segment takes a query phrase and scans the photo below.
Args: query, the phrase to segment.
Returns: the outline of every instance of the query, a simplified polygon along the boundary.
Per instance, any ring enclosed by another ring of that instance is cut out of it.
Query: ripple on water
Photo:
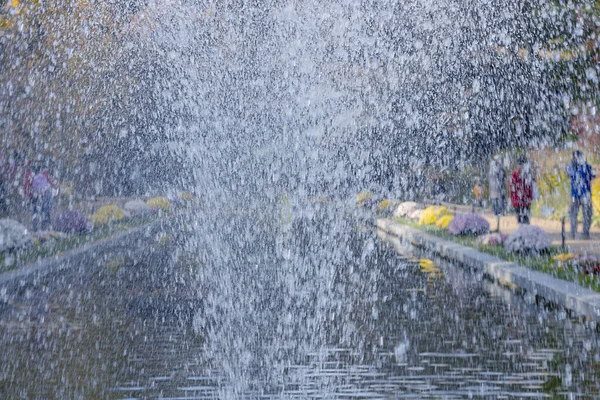
[[[573,320],[551,317],[531,303],[449,265],[440,265],[444,275],[427,276],[417,267],[397,268],[404,260],[384,245],[373,248],[370,233],[349,233],[326,226],[322,232],[339,235],[348,248],[336,253],[337,246],[315,234],[290,238],[291,257],[283,260],[265,250],[269,243],[253,246],[231,240],[231,256],[212,266],[210,257],[203,261],[197,285],[203,301],[193,318],[201,329],[185,319],[173,321],[163,310],[173,309],[173,299],[165,289],[142,314],[119,294],[122,288],[87,281],[84,286],[71,288],[71,292],[102,293],[104,299],[68,304],[58,296],[46,299],[53,311],[46,316],[46,323],[68,333],[68,326],[80,327],[68,335],[35,329],[36,323],[27,313],[41,308],[26,304],[0,314],[4,369],[0,371],[0,391],[6,375],[18,370],[23,376],[19,388],[31,388],[31,394],[53,393],[58,386],[36,386],[33,374],[53,372],[45,367],[27,374],[17,365],[34,365],[41,358],[61,372],[66,369],[53,354],[72,354],[68,361],[83,359],[68,375],[72,382],[91,382],[96,379],[123,397],[179,399],[316,399],[395,398],[399,399],[536,398],[574,394],[583,398],[600,397],[598,361],[600,357],[598,334]],[[236,229],[254,238],[253,225],[241,223]],[[293,248],[303,241],[311,248],[329,249],[317,253]],[[160,279],[148,279],[147,285],[163,284]],[[127,285],[141,285],[136,274]],[[562,382],[568,364],[570,382]],[[253,259],[251,268],[238,260]],[[54,377],[58,383],[65,376],[62,372]],[[85,319],[95,313],[97,321]]]

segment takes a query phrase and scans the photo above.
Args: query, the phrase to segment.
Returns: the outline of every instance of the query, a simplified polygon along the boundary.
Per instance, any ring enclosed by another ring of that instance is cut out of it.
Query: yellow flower
[[[170,235],[168,234],[164,234],[158,238],[158,242],[159,244],[165,246],[163,245],[168,245],[170,241]]]
[[[434,262],[428,259],[422,259],[418,262],[421,268],[421,272],[424,273],[429,274],[430,277],[434,277],[438,276],[442,273],[441,272],[439,268],[435,266]]]
[[[373,196],[373,193],[369,192],[362,192],[358,194],[357,199],[357,203],[360,203],[365,201],[369,199]]]
[[[449,214],[447,208],[442,206],[430,206],[425,209],[419,220],[419,225],[430,225],[435,224],[437,220],[441,217]]]
[[[120,221],[128,216],[126,211],[115,205],[107,205],[98,209],[95,214],[88,217],[89,219],[93,221],[95,225],[104,225],[116,221]]]
[[[553,260],[556,261],[561,262],[565,262],[570,260],[574,258],[574,255],[570,253],[562,253],[564,254],[559,254],[553,257]]]
[[[447,229],[449,225],[454,217],[451,215],[445,215],[443,216],[437,220],[436,225],[436,227],[444,229]]]
[[[158,208],[165,211],[169,209],[171,205],[168,199],[164,197],[156,197],[147,201],[148,206],[155,208]]]
[[[598,181],[593,182],[592,187],[592,203],[594,214],[596,216],[600,215],[600,180]]]
[[[192,193],[187,191],[183,191],[182,193],[181,191],[181,199],[185,201],[189,201],[193,200],[194,197]]]
[[[396,201],[388,199],[384,199],[379,203],[377,207],[377,211],[383,211],[395,206],[397,203]]]

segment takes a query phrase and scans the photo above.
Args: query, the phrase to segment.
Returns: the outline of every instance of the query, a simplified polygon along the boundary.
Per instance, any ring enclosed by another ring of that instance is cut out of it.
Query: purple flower
[[[510,234],[506,240],[504,245],[507,250],[513,252],[532,252],[539,253],[550,249],[551,245],[551,241],[549,235],[539,227],[530,225],[522,225],[515,231]]]
[[[489,224],[487,220],[478,214],[469,213],[467,214],[460,214],[455,216],[448,227],[449,232],[454,235],[477,235],[484,234],[489,232]]]
[[[54,222],[53,227],[56,231],[68,233],[82,233],[86,232],[90,230],[90,223],[86,217],[86,216],[76,211],[64,211],[58,216]]]
[[[578,257],[576,258],[577,262],[581,264],[590,263],[596,263],[600,262],[600,258],[598,256],[594,255],[586,255],[584,256]]]

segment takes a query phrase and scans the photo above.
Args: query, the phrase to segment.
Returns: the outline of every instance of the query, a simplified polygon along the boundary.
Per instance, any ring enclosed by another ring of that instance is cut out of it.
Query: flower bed
[[[490,227],[488,221],[478,214],[469,213],[467,214],[459,214],[453,218],[448,227],[449,232],[454,235],[478,235],[488,233]]]
[[[93,223],[86,218],[86,216],[76,211],[64,211],[56,218],[53,224],[54,229],[59,232],[74,234],[79,234],[84,233],[90,231],[93,227]]]
[[[8,227],[14,233],[19,233],[8,238],[2,237],[2,224],[7,220],[0,220],[0,272],[9,271],[29,263],[33,263],[41,259],[74,249],[83,245],[106,237],[114,233],[149,223],[168,213],[161,210],[165,206],[164,197],[154,199],[156,208],[151,207],[143,201],[128,204],[137,210],[141,208],[150,212],[137,213],[132,217],[129,212],[115,205],[109,205],[101,207],[92,215],[88,217],[75,211],[62,211],[53,222],[54,231],[39,232],[32,235],[24,226],[15,221],[8,221]]]
[[[447,215],[443,216],[436,222],[435,226],[440,229],[447,229],[452,221],[454,217],[455,216],[450,215]]]
[[[108,237],[112,234],[143,225],[157,219],[155,215],[145,217],[137,217],[126,220],[114,222],[113,224],[95,227],[93,231],[85,232],[81,234],[68,236],[57,234],[50,232],[43,232],[36,235],[39,237],[31,236],[31,245],[18,249],[14,249],[10,252],[0,252],[0,272],[4,272],[13,270],[28,263],[33,263],[41,259],[59,254],[63,252],[69,251],[91,242]]]
[[[438,206],[431,206],[424,209],[419,219],[419,225],[435,225],[438,219],[444,216],[449,215],[448,211],[446,207]]]
[[[108,205],[100,207],[95,213],[88,218],[97,226],[109,224],[114,222],[123,220],[129,217],[129,215],[126,211],[115,205]]]
[[[147,205],[153,208],[156,208],[165,211],[170,209],[171,207],[171,202],[165,197],[157,197],[150,199],[147,201]]]
[[[455,235],[451,234],[448,229],[439,228],[433,225],[420,225],[414,221],[406,218],[393,218],[394,221],[456,243],[473,248],[483,252],[537,271],[543,272],[560,279],[577,283],[584,287],[600,292],[600,279],[595,275],[600,274],[600,260],[594,256],[581,257],[577,256],[577,266],[559,260],[568,257],[563,255],[559,257],[560,253],[558,249],[551,247],[546,251],[537,253],[533,252],[510,252],[503,246],[496,243],[499,238],[495,238],[492,234],[479,236]]]
[[[539,227],[531,225],[522,225],[508,236],[504,244],[505,248],[509,251],[515,253],[526,253],[530,252],[536,254],[549,251],[551,247],[551,241],[549,235]]]
[[[555,256],[552,260],[556,262],[558,269],[569,269],[587,275],[596,275],[600,274],[600,257],[593,255],[588,255],[584,256],[568,253],[564,253]]]

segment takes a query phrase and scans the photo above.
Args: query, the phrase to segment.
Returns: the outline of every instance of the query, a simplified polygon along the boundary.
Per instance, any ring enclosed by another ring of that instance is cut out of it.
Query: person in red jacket
[[[519,166],[512,172],[510,187],[511,201],[512,205],[516,212],[517,216],[517,220],[519,224],[530,224],[530,210],[533,198],[534,185],[534,181],[530,163],[524,158],[520,158],[518,161]]]

